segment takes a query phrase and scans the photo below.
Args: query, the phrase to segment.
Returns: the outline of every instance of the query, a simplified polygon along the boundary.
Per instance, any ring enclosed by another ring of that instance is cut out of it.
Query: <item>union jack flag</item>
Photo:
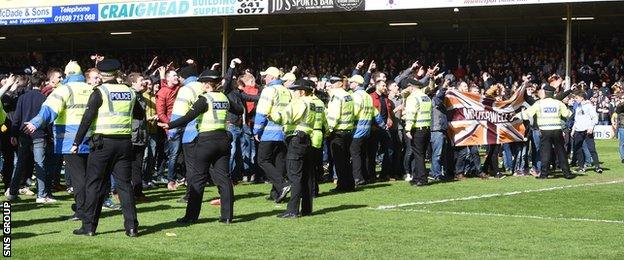
[[[470,93],[462,93],[456,90],[450,91],[446,96],[444,102],[447,109],[448,127],[448,137],[453,141],[455,146],[465,146],[495,144],[499,144],[525,141],[525,134],[526,130],[522,120],[513,117],[527,106],[524,99],[524,86],[514,93],[510,99],[502,101],[496,101],[492,98],[484,97],[478,94]]]

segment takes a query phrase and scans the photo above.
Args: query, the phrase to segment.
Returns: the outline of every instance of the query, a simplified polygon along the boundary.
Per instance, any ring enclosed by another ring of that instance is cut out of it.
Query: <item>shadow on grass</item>
[[[350,210],[356,209],[363,208],[367,207],[367,205],[341,205],[339,206],[331,207],[327,208],[324,208],[315,212],[313,210],[312,215],[313,216],[324,215],[330,213],[341,211]]]
[[[67,221],[68,216],[57,216],[59,217],[54,217],[38,219],[20,220],[13,221],[12,224],[16,227],[25,227],[39,224],[43,224],[63,221]],[[179,207],[173,207],[169,205],[156,205],[158,206],[144,207],[137,208],[137,213],[142,213],[147,212],[164,210],[177,208]],[[103,218],[122,214],[121,210],[108,210],[106,211],[102,211],[100,218],[101,219]]]
[[[60,233],[60,231],[52,231],[50,232],[42,233],[38,234],[34,233],[22,232],[12,233],[11,235],[11,239],[15,240],[20,239],[24,239],[39,236],[53,234]]]
[[[249,192],[245,194],[236,194],[234,195],[235,201],[245,199],[254,198],[263,196],[267,196],[268,195],[267,193],[259,192]]]
[[[48,204],[44,205],[35,203],[34,199],[33,201],[21,201],[18,203],[13,203],[11,204],[12,210],[18,212],[22,212],[31,210],[42,209],[58,208],[62,205],[56,204]]]
[[[358,187],[352,192],[356,192],[371,189],[381,188],[391,186],[391,184],[387,183],[374,183],[376,184],[372,184]],[[336,195],[347,193],[351,193],[349,192],[337,192],[325,191],[327,192],[322,192],[317,195],[317,199],[318,197],[322,197]]]
[[[212,218],[202,218],[193,224],[179,224],[174,220],[150,226],[139,227],[139,234],[143,236],[156,233],[164,230],[182,227],[187,227],[193,225],[203,224],[207,223],[216,222],[220,219],[217,216]],[[276,217],[280,213],[284,211],[284,209],[275,209],[270,211],[258,212],[235,216],[233,225],[240,223],[248,222],[265,217]],[[335,212],[356,209],[363,208],[367,205],[343,205],[334,207],[324,208],[318,211],[312,213],[312,216],[317,216]],[[115,231],[108,231],[100,234],[119,232],[124,232],[123,228]]]

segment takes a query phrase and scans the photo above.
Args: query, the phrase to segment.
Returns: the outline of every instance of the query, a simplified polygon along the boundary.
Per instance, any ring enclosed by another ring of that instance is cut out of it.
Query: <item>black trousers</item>
[[[425,157],[427,148],[430,142],[430,129],[412,129],[411,132],[412,137],[411,144],[412,151],[414,158],[414,171],[412,174],[412,182],[416,182],[427,183],[428,181],[427,177],[427,173],[425,165]]]
[[[487,146],[487,153],[485,159],[484,158],[483,172],[491,175],[495,175],[500,171],[499,166],[499,160],[498,162],[500,151],[501,153],[501,145],[499,144],[492,144]]]
[[[184,162],[185,170],[187,177],[189,171],[197,171],[194,161],[190,156],[194,153],[194,150],[197,146],[191,143],[183,143],[182,146],[182,153],[184,158]],[[186,192],[184,198],[188,200],[188,199],[190,192],[188,185],[186,187]],[[211,179],[207,180],[210,184],[211,180]]]
[[[264,172],[267,178],[272,185],[271,196],[274,199],[278,198],[282,189],[288,185],[284,177],[286,172],[286,152],[287,152],[285,143],[281,141],[263,141],[259,143],[257,153],[259,166]]]
[[[88,154],[64,154],[63,157],[65,161],[65,166],[66,172],[70,177],[72,181],[73,193],[75,201],[76,208],[75,212],[75,216],[83,220],[85,217],[86,184],[86,176],[87,170]]]
[[[87,161],[86,189],[85,212],[85,217],[83,220],[83,228],[88,231],[96,231],[98,225],[103,203],[110,189],[110,180],[111,172],[116,182],[116,190],[119,195],[124,219],[124,226],[126,230],[133,229],[137,229],[138,224],[135,201],[131,183],[132,167],[132,145],[129,138],[125,139],[111,138],[103,137],[100,145],[93,145]]]
[[[373,180],[376,175],[376,160],[378,152],[382,152],[383,158],[381,167],[380,178],[386,178],[393,177],[396,172],[394,163],[395,153],[393,137],[390,130],[384,130],[373,128],[368,142],[367,161],[367,167],[369,175]]]
[[[354,189],[354,181],[350,166],[350,148],[352,141],[352,132],[335,132],[330,139],[330,149],[333,160],[334,165],[337,178],[337,185],[336,189],[342,191],[350,191]]]
[[[17,148],[10,143],[10,136],[9,132],[3,132],[5,133],[0,132],[0,148],[2,155],[3,160],[2,171],[2,180],[5,186],[5,190],[9,188],[14,169],[14,159]],[[11,124],[10,120],[7,118],[5,125],[10,126]]]
[[[573,136],[573,146],[577,155],[578,163],[576,164],[582,167],[585,163],[585,156],[583,150],[583,141],[587,144],[588,149],[592,158],[593,163],[596,168],[600,167],[600,163],[598,155],[596,150],[594,137],[593,134],[588,134],[586,130],[581,132],[575,132]]]
[[[309,135],[299,133],[298,135],[287,138],[288,142],[287,167],[287,174],[291,184],[291,197],[286,210],[291,213],[298,214],[301,205],[301,215],[310,215],[312,211],[312,204],[314,183],[311,150],[311,143]]]
[[[133,193],[135,197],[141,197],[145,196],[143,193],[143,188],[142,184],[143,178],[143,159],[146,146],[133,145],[133,149],[132,172],[132,176],[131,181],[132,185]]]
[[[548,176],[550,172],[550,166],[552,162],[552,153],[554,152],[557,158],[560,167],[565,175],[569,175],[571,174],[564,146],[563,134],[561,130],[542,130],[541,133],[540,147],[541,159],[541,175]]]
[[[232,180],[229,177],[229,161],[231,149],[231,136],[225,131],[213,131],[208,133],[209,135],[200,134],[194,142],[187,144],[185,152],[190,151],[187,158],[193,162],[191,169],[187,169],[188,194],[188,200],[185,217],[189,219],[198,219],[201,209],[204,191],[206,185],[210,176],[217,187],[220,195],[221,205],[220,209],[221,213],[221,219],[233,219],[233,213],[234,196]]]
[[[368,138],[353,138],[351,143],[350,150],[352,166],[352,172],[353,178],[355,182],[364,181],[369,179],[368,173],[367,162],[367,146],[366,141],[367,143]]]
[[[319,148],[311,147],[311,156],[310,154],[311,162],[310,162],[312,169],[312,176],[314,183],[314,188],[313,193],[318,195],[319,191],[318,183],[322,181],[323,176],[324,172],[323,167],[323,152],[322,148]]]
[[[414,161],[414,156],[412,150],[411,139],[407,138],[406,132],[404,130],[401,134],[403,139],[403,141],[402,145],[404,149],[403,148],[403,153],[402,157],[403,161],[403,174],[412,174],[415,168]]]

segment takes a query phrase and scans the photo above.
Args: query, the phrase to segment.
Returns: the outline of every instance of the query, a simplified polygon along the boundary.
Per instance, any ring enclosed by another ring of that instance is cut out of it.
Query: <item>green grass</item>
[[[286,204],[277,205],[265,200],[269,185],[240,185],[235,187],[235,224],[224,225],[217,222],[219,209],[204,202],[199,225],[179,226],[173,220],[183,215],[185,205],[175,202],[184,191],[169,192],[163,188],[146,192],[153,202],[138,205],[141,237],[134,239],[124,236],[121,211],[104,211],[96,237],[73,236],[70,231],[80,226],[78,222],[63,221],[60,217],[70,215],[71,196],[64,194],[57,194],[63,201],[55,205],[36,206],[32,198],[13,204],[12,255],[17,258],[69,258],[73,259],[110,258],[227,258],[327,259],[342,258],[394,259],[437,258],[497,258],[501,259],[588,258],[623,259],[624,252],[624,183],[590,186],[426,205],[400,207],[392,210],[376,210],[377,206],[426,201],[588,183],[600,183],[615,180],[624,180],[623,167],[617,153],[617,141],[598,141],[600,157],[608,171],[601,175],[590,172],[573,180],[560,179],[538,180],[531,177],[510,177],[500,180],[471,179],[464,181],[432,185],[425,188],[414,188],[403,182],[378,183],[364,187],[360,192],[344,194],[331,194],[327,192],[334,184],[321,185],[322,196],[314,200],[314,216],[290,220],[279,219],[274,216],[283,211]],[[218,195],[215,187],[209,187],[204,197],[206,201]],[[583,221],[574,219],[612,220],[621,222],[611,223]],[[170,232],[177,236],[166,236]]]

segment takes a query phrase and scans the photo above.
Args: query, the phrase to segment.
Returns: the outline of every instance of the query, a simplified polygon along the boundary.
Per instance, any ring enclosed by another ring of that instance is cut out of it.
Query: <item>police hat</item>
[[[423,86],[422,82],[419,81],[411,77],[407,78],[405,78],[402,82],[403,87],[409,87],[410,85],[412,86],[419,87],[419,88]]]
[[[199,75],[198,80],[200,82],[217,82],[221,81],[222,77],[221,78],[221,73],[215,70],[212,70],[208,69],[204,71]]]
[[[313,82],[311,86],[310,82],[307,80],[298,80],[288,87],[288,89],[293,90],[301,90],[312,91],[313,89]]]
[[[177,73],[178,76],[182,78],[186,79],[190,77],[197,76],[197,73],[194,65],[187,65],[189,66],[182,67]]]
[[[96,68],[100,71],[103,76],[110,76],[121,68],[121,63],[116,59],[105,59],[97,63]]]

